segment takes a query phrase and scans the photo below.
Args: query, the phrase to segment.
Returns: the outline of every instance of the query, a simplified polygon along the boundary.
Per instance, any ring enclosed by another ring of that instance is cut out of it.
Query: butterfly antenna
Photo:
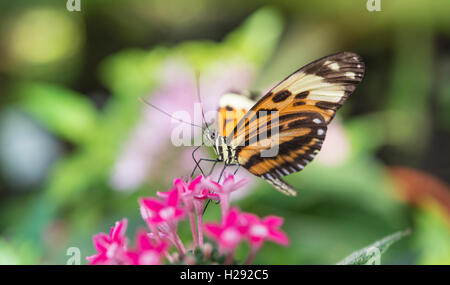
[[[173,119],[174,119],[182,123],[183,123],[196,127],[202,128],[203,127],[189,122],[187,122],[178,118],[173,117],[172,115],[158,107],[149,102],[145,99],[143,97],[139,97],[139,100],[145,104],[157,110]]]
[[[200,86],[199,82],[200,76],[200,72],[198,71],[196,71],[195,78],[196,76],[196,81],[197,97],[200,103],[201,107],[201,109],[203,120],[205,124],[207,129],[209,130],[209,126],[205,118],[205,115],[203,110],[201,98],[200,93]]]

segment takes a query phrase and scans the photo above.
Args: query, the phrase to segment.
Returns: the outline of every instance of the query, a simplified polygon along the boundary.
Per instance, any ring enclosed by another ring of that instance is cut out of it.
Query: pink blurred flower
[[[265,241],[268,240],[286,246],[289,244],[289,240],[286,234],[279,229],[283,222],[282,218],[275,216],[267,216],[261,220],[258,216],[248,213],[243,213],[241,217],[246,225],[246,237],[250,244],[251,250],[246,260],[245,264],[250,264],[253,260],[257,253],[260,249]]]
[[[261,220],[258,216],[248,213],[243,213],[242,216],[245,220],[247,224],[247,230],[246,235],[252,247],[257,248],[261,247],[265,240],[269,240],[282,245],[286,246],[289,244],[289,240],[285,233],[278,228],[283,224],[283,220],[281,217],[273,216],[267,216]]]
[[[172,189],[163,195],[167,197],[163,200],[155,198],[141,198],[139,203],[141,206],[141,215],[146,222],[153,234],[156,240],[160,240],[161,237],[166,238],[172,242],[175,245],[182,255],[184,255],[186,251],[182,242],[177,233],[177,222],[185,217],[185,211],[180,204],[179,193],[177,189]]]
[[[175,187],[179,192],[182,198],[183,203],[189,217],[190,222],[195,246],[203,246],[203,222],[202,220],[204,203],[206,199],[218,199],[218,195],[210,192],[209,187],[209,182],[205,182],[209,179],[203,177],[203,175],[199,175],[198,177],[191,181],[187,183],[181,179],[177,179],[173,182]],[[196,230],[195,221],[195,216],[197,216],[197,227],[198,231]]]
[[[149,210],[148,221],[157,225],[164,222],[174,222],[179,220],[184,217],[184,211],[179,205],[179,195],[178,190],[174,189],[168,192],[167,197],[164,201],[154,198],[141,198],[140,204],[145,207]]]
[[[130,264],[135,265],[157,265],[161,264],[163,255],[165,255],[168,244],[164,242],[152,242],[149,237],[147,232],[143,231],[138,231],[136,238],[136,248],[127,252],[126,254],[129,260]]]
[[[97,251],[97,253],[93,255],[86,258],[90,265],[124,264],[125,262],[125,255],[127,248],[127,239],[125,235],[127,224],[127,219],[124,219],[116,223],[115,226],[111,228],[110,234],[108,235],[104,233],[96,234],[93,238],[94,246]]]
[[[233,252],[245,236],[246,228],[241,222],[240,216],[241,214],[236,208],[232,208],[229,212],[223,219],[222,224],[212,223],[205,223],[205,231],[210,237],[218,242],[220,250],[226,252]]]
[[[219,184],[218,186],[216,190],[215,190],[217,195],[218,195],[220,200],[222,211],[222,217],[225,217],[228,213],[230,205],[230,199],[231,193],[244,186],[247,181],[246,179],[242,179],[238,181],[235,181],[235,177],[234,175],[230,173],[231,174],[225,174],[225,178],[221,186]]]

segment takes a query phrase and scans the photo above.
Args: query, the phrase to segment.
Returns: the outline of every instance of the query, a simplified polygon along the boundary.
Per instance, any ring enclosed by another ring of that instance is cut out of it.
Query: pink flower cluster
[[[224,181],[220,184],[200,175],[196,179],[186,182],[181,179],[175,179],[173,188],[166,192],[157,192],[158,198],[151,197],[139,199],[141,215],[148,227],[149,231],[142,230],[138,231],[134,248],[128,248],[128,241],[125,234],[127,223],[126,219],[116,223],[108,235],[104,233],[94,235],[93,240],[97,253],[87,258],[89,264],[100,264],[107,265],[111,264],[150,265],[162,264],[165,257],[169,263],[176,263],[190,251],[196,248],[205,249],[204,233],[217,243],[220,253],[226,256],[225,263],[229,264],[233,263],[234,251],[241,242],[247,241],[252,249],[245,263],[250,263],[265,241],[271,241],[283,245],[288,245],[289,239],[280,229],[284,219],[274,216],[269,216],[262,219],[253,214],[241,212],[238,208],[230,208],[230,194],[239,188],[246,182],[242,180],[237,181],[233,175],[227,174]],[[205,203],[208,199],[220,201],[222,213],[222,221],[218,223],[203,223],[203,214]],[[178,221],[188,218],[193,236],[193,248],[186,249],[177,232]],[[171,245],[177,250],[173,254],[169,252]]]

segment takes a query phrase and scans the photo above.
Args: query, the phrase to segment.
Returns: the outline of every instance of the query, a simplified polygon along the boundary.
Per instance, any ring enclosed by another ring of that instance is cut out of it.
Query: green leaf
[[[404,237],[410,234],[410,229],[404,231],[400,231],[390,235],[360,250],[355,252],[348,256],[338,263],[338,265],[358,265],[379,264],[380,259],[382,254],[394,243],[398,241]]]
[[[230,34],[226,38],[225,43],[233,49],[243,55],[244,57],[257,65],[266,62],[268,56],[270,56],[277,44],[283,28],[283,22],[281,16],[277,10],[272,8],[267,7],[260,9],[251,16],[241,27]]]
[[[43,83],[26,83],[19,86],[16,93],[21,96],[20,107],[22,108],[55,134],[60,136],[74,143],[78,143],[94,133],[97,120],[97,112],[93,104],[86,98],[75,92],[56,85]]]

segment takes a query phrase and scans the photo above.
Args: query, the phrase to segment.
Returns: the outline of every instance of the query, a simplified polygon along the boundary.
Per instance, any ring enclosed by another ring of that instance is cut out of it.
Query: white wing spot
[[[346,72],[345,75],[347,77],[352,78],[350,79],[355,79],[356,74],[353,72]]]
[[[326,132],[322,129],[318,129],[317,134],[320,136],[324,134]]]
[[[315,118],[314,120],[313,118],[313,122],[316,124],[320,124],[322,122],[319,118]]]
[[[328,65],[328,66],[331,70],[338,71],[340,68],[339,64],[335,62]]]
[[[275,169],[275,171],[279,176],[283,176],[283,174],[277,169]]]

